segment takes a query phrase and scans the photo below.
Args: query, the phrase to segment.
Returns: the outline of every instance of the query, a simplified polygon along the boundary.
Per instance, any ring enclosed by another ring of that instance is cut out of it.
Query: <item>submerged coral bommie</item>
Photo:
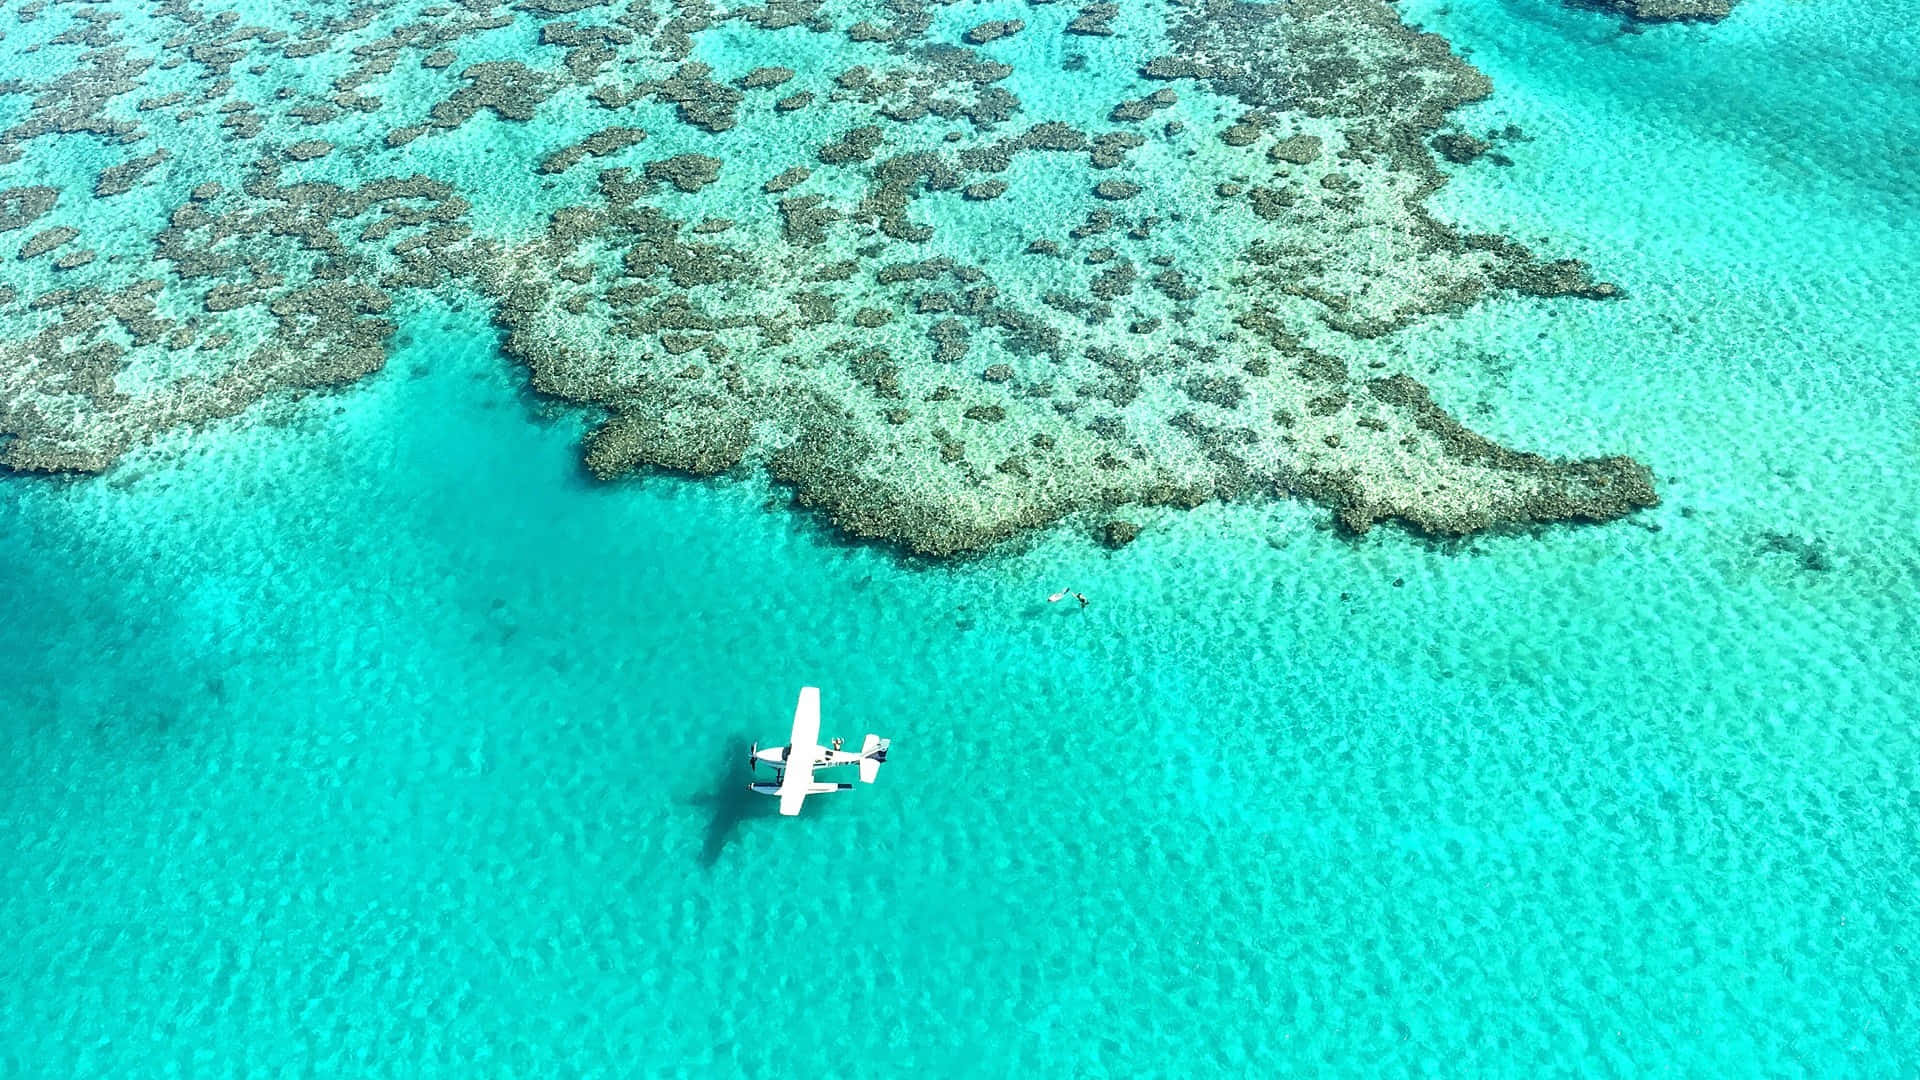
[[[1729,16],[1737,0],[1566,0],[1570,5],[1621,14],[1635,20],[1650,22],[1676,22],[1697,21],[1716,22]]]
[[[1079,512],[1288,492],[1324,501],[1354,530],[1391,518],[1440,534],[1515,522],[1609,519],[1655,501],[1649,471],[1625,457],[1566,463],[1501,447],[1462,427],[1408,376],[1356,378],[1340,348],[1501,291],[1604,299],[1617,293],[1576,261],[1541,258],[1513,239],[1461,233],[1425,210],[1444,178],[1430,147],[1449,110],[1491,89],[1442,39],[1407,28],[1384,0],[1295,0],[1281,5],[1031,5],[1023,19],[982,20],[923,0],[871,0],[847,12],[808,0],[729,10],[659,2],[469,3],[300,12],[273,26],[175,1],[129,17],[100,5],[49,0],[0,47],[37,49],[29,76],[0,88],[13,123],[0,137],[0,238],[22,269],[16,294],[0,296],[0,463],[15,469],[98,471],[159,430],[238,412],[279,389],[348,383],[382,366],[395,298],[459,281],[481,290],[537,390],[605,412],[584,453],[599,476],[650,465],[699,474],[762,466],[846,531],[935,555],[969,551]]]

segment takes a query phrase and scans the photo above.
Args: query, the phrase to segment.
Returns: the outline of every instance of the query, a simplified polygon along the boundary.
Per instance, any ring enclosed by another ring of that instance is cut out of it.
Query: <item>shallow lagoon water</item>
[[[1920,1058],[1920,795],[1920,541],[1920,407],[1911,390],[1920,301],[1897,274],[1915,255],[1913,165],[1858,133],[1916,131],[1915,38],[1892,3],[1833,10],[1749,0],[1727,24],[1613,38],[1613,21],[1530,1],[1405,5],[1490,73],[1499,91],[1462,123],[1523,126],[1514,166],[1465,169],[1438,201],[1451,219],[1566,245],[1630,288],[1616,305],[1499,301],[1378,343],[1490,435],[1577,453],[1626,450],[1656,466],[1665,503],[1618,525],[1431,545],[1390,530],[1346,540],[1306,503],[1154,512],[1140,541],[1114,555],[1067,530],[946,566],[843,543],[755,481],[591,483],[576,464],[580,423],[529,397],[475,306],[408,311],[387,371],[345,392],[273,407],[203,438],[170,437],[99,481],[0,485],[0,715],[6,716],[0,909],[17,942],[0,965],[0,1072],[15,1075],[475,1075],[1429,1073],[1907,1074]],[[781,735],[799,684],[822,685],[827,731],[896,739],[880,782],[782,821],[741,790],[740,745]],[[1855,153],[1841,162],[1791,97],[1816,94]],[[1846,57],[1846,72],[1777,85],[1783,42],[1808,66]],[[1044,603],[1062,585],[1088,593],[1086,610]]]

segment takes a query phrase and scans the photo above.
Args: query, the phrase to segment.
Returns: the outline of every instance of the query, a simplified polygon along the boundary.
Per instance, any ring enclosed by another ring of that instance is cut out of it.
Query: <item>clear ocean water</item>
[[[1623,523],[1433,545],[1390,529],[1348,540],[1304,502],[1153,512],[1140,540],[1116,554],[1069,530],[944,566],[844,543],[755,480],[590,482],[577,463],[581,422],[531,397],[476,303],[452,296],[408,310],[388,369],[348,392],[275,405],[208,435],[168,437],[100,480],[0,482],[0,923],[0,1076],[1455,1075],[1914,1076],[1920,1062],[1920,289],[1920,37],[1905,3],[1747,0],[1725,24],[1619,34],[1617,21],[1539,0],[1406,0],[1405,17],[1447,35],[1498,87],[1462,123],[1523,128],[1511,167],[1468,167],[1435,200],[1447,219],[1581,255],[1632,292],[1622,304],[1497,300],[1373,344],[1493,438],[1574,454],[1627,452],[1655,465],[1665,502]],[[744,744],[781,736],[802,683],[823,686],[827,733],[894,737],[881,782],[784,820],[742,788]],[[1044,601],[1064,585],[1090,596],[1086,610]]]

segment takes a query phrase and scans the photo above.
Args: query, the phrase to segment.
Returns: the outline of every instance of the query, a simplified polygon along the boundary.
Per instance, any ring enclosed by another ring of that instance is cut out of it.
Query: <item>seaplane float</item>
[[[756,743],[750,748],[749,765],[756,779],[748,786],[753,792],[778,797],[780,815],[797,816],[806,796],[850,790],[853,784],[814,780],[815,769],[857,764],[862,783],[873,783],[886,759],[891,740],[868,733],[859,752],[842,749],[843,739],[835,738],[830,747],[819,744],[820,719],[819,688],[802,687],[795,712],[788,745],[763,749]],[[776,771],[772,782],[757,780],[760,762],[772,764]]]

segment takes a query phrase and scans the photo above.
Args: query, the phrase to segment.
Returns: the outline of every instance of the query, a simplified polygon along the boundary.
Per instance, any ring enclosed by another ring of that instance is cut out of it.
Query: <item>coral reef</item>
[[[1737,0],[1567,0],[1570,5],[1621,14],[1637,20],[1652,22],[1692,21],[1718,21],[1730,15]]]
[[[1624,457],[1565,462],[1500,446],[1466,429],[1405,374],[1354,374],[1341,348],[1503,291],[1600,301],[1621,295],[1575,260],[1543,258],[1511,238],[1463,233],[1425,209],[1445,177],[1433,155],[1472,161],[1491,143],[1442,129],[1450,110],[1490,88],[1442,39],[1407,28],[1384,0],[1032,5],[1024,18],[939,26],[930,0],[864,0],[833,16],[816,0],[745,7],[554,0],[297,11],[284,20],[168,0],[135,28],[101,5],[51,0],[35,6],[45,46],[69,49],[67,62],[0,86],[14,125],[0,133],[0,239],[21,271],[0,301],[0,466],[95,472],[158,431],[241,413],[263,396],[351,382],[382,366],[397,300],[457,283],[481,294],[536,390],[594,411],[585,462],[605,479],[647,466],[698,475],[761,467],[843,530],[935,556],[969,552],[1076,514],[1116,548],[1138,533],[1115,509],[1289,493],[1322,501],[1355,532],[1386,520],[1449,536],[1502,524],[1611,519],[1655,500],[1649,471]],[[1016,94],[1008,57],[1042,34],[1071,45],[1063,71],[1098,108],[1065,119]],[[113,148],[79,189],[27,180],[9,164],[61,158],[70,138]],[[721,71],[695,57],[705,34],[768,35],[781,62]],[[126,251],[127,215],[147,221],[146,251]],[[1076,40],[1115,56],[1139,48],[1123,66],[1071,51]]]

